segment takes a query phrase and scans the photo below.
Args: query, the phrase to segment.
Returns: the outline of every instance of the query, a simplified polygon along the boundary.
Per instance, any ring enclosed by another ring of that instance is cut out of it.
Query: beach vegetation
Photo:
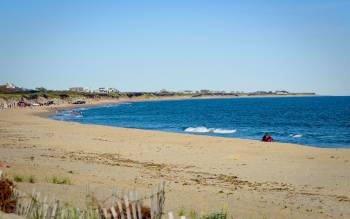
[[[209,213],[210,214],[206,214],[202,216],[202,219],[227,219],[227,212],[223,210],[221,210],[221,211]]]
[[[198,215],[197,211],[192,209],[191,211],[190,209],[189,215],[190,219],[197,219]]]
[[[15,89],[17,90],[1,90],[0,88],[0,98],[8,101],[12,100],[13,101],[29,100],[34,101],[41,99],[52,100],[57,99],[66,100],[79,99],[92,98],[90,99],[99,98],[118,98],[122,95],[119,93],[97,93],[79,92],[63,90],[62,91],[50,90],[21,90]]]
[[[0,98],[7,100],[20,100],[22,96],[21,94],[6,94],[0,93]]]
[[[13,178],[14,181],[17,182],[24,182],[25,177],[20,175],[15,175]]]
[[[70,179],[68,177],[64,177],[54,176],[48,180],[49,183],[58,184],[65,184],[70,185],[71,183]]]
[[[33,175],[30,175],[28,178],[28,182],[31,183],[35,183],[36,180],[35,179]]]
[[[187,213],[184,207],[182,207],[177,211],[177,215],[181,217],[182,216],[187,216],[191,219],[226,219],[228,218],[228,214],[226,209],[224,208],[219,211],[215,211],[210,213],[203,213],[199,214],[196,210],[193,209],[191,210]]]
[[[71,219],[77,219],[81,218],[92,219],[97,219],[101,218],[97,210],[92,208],[84,209],[86,210],[81,210],[67,203],[63,203],[59,210],[57,211],[55,216],[51,218],[64,219],[68,218]],[[48,218],[47,211],[47,203],[42,202],[35,197],[32,197],[31,204],[31,210],[32,211],[24,213],[26,218],[35,219],[41,219]]]
[[[27,176],[23,175],[16,175],[13,177],[13,181],[16,182],[22,182],[35,183],[36,181],[34,176],[32,175]]]
[[[177,215],[181,217],[181,216],[185,216],[186,212],[184,207],[181,207],[179,210],[178,208]]]
[[[146,99],[150,99],[156,97],[154,94],[151,94],[147,93],[142,96]]]

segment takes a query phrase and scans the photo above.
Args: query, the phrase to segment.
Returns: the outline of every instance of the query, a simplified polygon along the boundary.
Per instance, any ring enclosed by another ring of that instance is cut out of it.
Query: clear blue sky
[[[55,89],[62,89],[74,86],[83,86],[93,88],[101,86],[114,87],[124,91],[152,91],[164,88],[172,90],[193,89],[237,90],[244,91],[285,89],[292,91],[314,91],[321,94],[350,95],[350,0],[302,0],[210,1],[201,0],[195,1],[122,1],[34,0],[0,0],[0,83],[12,82],[20,86],[31,88],[39,86]]]

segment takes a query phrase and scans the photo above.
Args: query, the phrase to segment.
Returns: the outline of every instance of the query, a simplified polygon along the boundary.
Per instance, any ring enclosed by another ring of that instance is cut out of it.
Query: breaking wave
[[[64,120],[68,118],[68,119],[71,118],[82,118],[83,116],[82,112],[75,110],[64,110],[66,111],[61,111],[56,113],[56,118],[61,119],[59,120]]]
[[[202,133],[210,133],[225,134],[229,134],[234,133],[238,130],[233,129],[233,130],[224,129],[216,128],[208,128],[203,126],[201,127],[189,127],[184,130],[185,132]]]
[[[88,109],[89,108],[82,107],[80,108],[73,109],[73,111],[84,111]]]
[[[296,138],[300,138],[304,136],[301,134],[290,134],[290,137]]]

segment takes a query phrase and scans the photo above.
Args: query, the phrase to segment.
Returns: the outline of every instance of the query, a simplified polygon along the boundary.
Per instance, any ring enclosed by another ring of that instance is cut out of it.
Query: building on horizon
[[[68,89],[70,90],[68,91],[77,92],[89,92],[89,89],[82,87],[73,87]]]
[[[282,90],[278,90],[274,93],[278,95],[287,95],[290,93],[288,91]]]
[[[10,83],[6,83],[5,86],[5,88],[10,89],[15,89],[16,87],[14,84]]]
[[[182,93],[187,94],[191,94],[196,93],[194,91],[190,90],[186,90],[182,91]]]
[[[110,93],[118,93],[119,91],[115,88],[99,87],[101,88],[99,88],[96,90],[94,91],[97,93],[107,93],[105,94]]]

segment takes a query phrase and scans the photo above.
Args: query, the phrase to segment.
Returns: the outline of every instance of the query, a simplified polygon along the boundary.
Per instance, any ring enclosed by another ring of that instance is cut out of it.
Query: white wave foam
[[[82,112],[78,111],[70,110],[66,110],[68,111],[63,111],[56,114],[58,116],[64,117],[77,118],[82,118],[83,116]]]
[[[77,108],[74,110],[79,111],[84,111],[88,109],[89,108],[82,107],[81,108]]]
[[[301,134],[290,134],[290,137],[296,138],[300,138],[304,136]]]
[[[230,130],[222,129],[218,128],[218,129],[213,128],[209,128],[202,126],[200,127],[189,127],[184,130],[185,132],[202,133],[208,133],[212,132],[210,133],[225,134],[229,134],[234,133],[237,131],[235,130]]]
[[[108,104],[101,106],[101,108],[109,108],[115,106],[114,104]],[[117,104],[120,105],[122,104]]]
[[[205,127],[189,127],[184,130],[186,132],[191,132],[202,133],[206,133],[210,132],[210,129],[209,129]]]
[[[237,130],[233,129],[235,130],[231,130],[219,129],[214,129],[213,131],[214,133],[225,134],[235,133]]]

